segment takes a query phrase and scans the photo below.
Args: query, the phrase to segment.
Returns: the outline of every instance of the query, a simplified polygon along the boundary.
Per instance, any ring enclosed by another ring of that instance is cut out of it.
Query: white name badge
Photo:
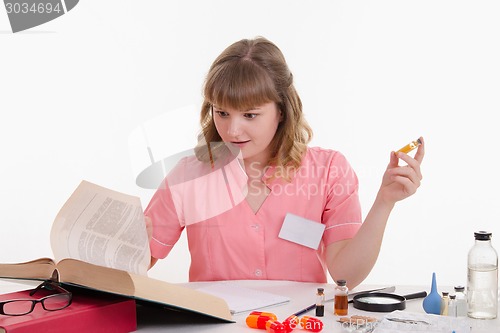
[[[317,250],[325,229],[325,225],[305,218],[288,213],[285,218],[282,227],[278,236],[280,238]]]

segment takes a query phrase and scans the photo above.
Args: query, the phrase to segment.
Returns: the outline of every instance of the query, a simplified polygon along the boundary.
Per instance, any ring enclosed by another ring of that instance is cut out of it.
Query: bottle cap
[[[466,289],[465,288],[464,286],[456,286],[454,287],[455,291],[459,291],[462,292]]]
[[[453,299],[452,300],[456,298],[456,295],[453,294],[449,296],[451,298],[449,299]]]
[[[318,293],[323,293],[324,292],[324,288],[317,288]]]
[[[481,231],[477,231],[479,232],[475,232],[474,235],[475,239],[478,240],[484,241],[485,240],[490,240],[492,235],[492,233],[491,232]]]
[[[442,292],[443,296],[448,296],[449,294],[449,292],[443,292],[445,291]]]
[[[346,284],[346,280],[337,280],[336,283],[338,286],[345,286]]]

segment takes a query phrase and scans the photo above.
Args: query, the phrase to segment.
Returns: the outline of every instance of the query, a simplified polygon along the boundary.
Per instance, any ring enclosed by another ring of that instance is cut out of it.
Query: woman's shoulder
[[[241,167],[237,160],[237,156],[223,156],[214,161],[208,161],[200,160],[197,155],[192,155],[184,156],[178,160],[168,174],[169,182],[172,178],[178,181],[182,181],[193,180],[213,173],[223,168],[236,166],[237,168],[241,169]]]
[[[307,170],[315,170],[310,174],[316,174],[327,175],[330,179],[334,180],[340,177],[356,177],[355,173],[347,159],[341,152],[331,149],[327,149],[319,147],[308,147],[302,166]],[[323,170],[322,174],[317,170]]]
[[[210,164],[199,160],[195,155],[187,155],[189,156],[184,156],[179,159],[175,162],[169,164],[172,165],[171,170],[166,170],[169,183],[176,183],[194,179],[207,174],[211,172]]]
[[[346,157],[340,152],[336,150],[319,147],[308,147],[306,152],[305,157],[303,162],[308,163],[316,163],[324,165],[325,164],[343,164],[347,163]]]

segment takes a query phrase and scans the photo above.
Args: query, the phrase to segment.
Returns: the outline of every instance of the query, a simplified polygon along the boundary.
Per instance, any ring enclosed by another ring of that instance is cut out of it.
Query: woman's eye
[[[223,111],[215,111],[217,115],[218,113],[219,117],[227,117],[228,115],[228,113]]]
[[[244,116],[245,118],[250,119],[254,119],[257,115],[258,114],[250,113],[245,113]]]

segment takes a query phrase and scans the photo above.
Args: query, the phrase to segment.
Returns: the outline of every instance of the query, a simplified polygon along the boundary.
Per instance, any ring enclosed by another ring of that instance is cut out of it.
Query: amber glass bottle
[[[335,289],[334,304],[334,314],[340,316],[346,316],[348,313],[348,288],[346,285],[346,281],[344,280],[337,280],[337,285]]]

